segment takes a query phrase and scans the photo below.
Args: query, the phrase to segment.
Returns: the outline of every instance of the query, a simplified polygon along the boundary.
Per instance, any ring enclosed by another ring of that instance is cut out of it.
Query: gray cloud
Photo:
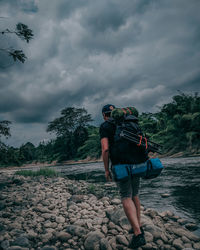
[[[13,36],[0,37],[0,46],[7,44],[23,49],[28,58],[25,64],[17,63],[13,64],[12,60],[0,52],[0,113],[1,117],[12,121],[12,137],[8,142],[17,145],[27,140],[32,140],[35,144],[47,136],[45,129],[48,122],[59,116],[61,109],[67,106],[85,107],[93,116],[95,124],[99,124],[102,120],[100,113],[102,105],[106,103],[112,103],[118,106],[126,106],[135,105],[141,112],[157,111],[158,107],[167,102],[179,90],[189,92],[199,91],[200,35],[199,29],[200,19],[199,13],[200,2],[196,0],[171,1],[116,0],[103,1],[88,0],[68,1],[64,0],[58,1],[24,1],[20,0],[6,1],[0,0],[0,17],[7,17],[0,20],[0,28],[15,27],[16,22],[22,22],[28,25],[34,32],[34,39],[28,44]]]

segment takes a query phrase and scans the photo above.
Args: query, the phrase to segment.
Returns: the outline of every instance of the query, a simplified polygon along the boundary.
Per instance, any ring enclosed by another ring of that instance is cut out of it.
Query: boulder
[[[85,239],[84,245],[86,250],[93,250],[98,246],[96,245],[100,245],[100,242],[102,238],[103,240],[104,236],[101,232],[97,231],[94,231],[96,232],[90,232],[86,237],[86,241]]]
[[[106,238],[102,238],[100,241],[100,250],[112,250],[112,248],[107,239]]]
[[[116,209],[115,211],[111,210],[110,212],[110,210],[106,211],[107,215],[114,224],[119,224],[120,217],[121,218],[126,217],[126,216],[123,209]]]

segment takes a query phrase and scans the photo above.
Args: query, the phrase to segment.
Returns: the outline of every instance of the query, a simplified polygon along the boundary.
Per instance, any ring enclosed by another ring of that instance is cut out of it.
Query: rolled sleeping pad
[[[136,108],[132,107],[127,107],[123,108],[117,108],[113,109],[111,113],[111,117],[116,120],[119,120],[123,118],[124,116],[133,115],[137,117],[138,117],[138,113],[139,114]]]

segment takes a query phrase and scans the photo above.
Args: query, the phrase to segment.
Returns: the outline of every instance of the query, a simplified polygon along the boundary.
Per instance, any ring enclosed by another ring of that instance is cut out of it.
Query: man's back
[[[108,138],[109,144],[109,156],[113,165],[120,164],[136,164],[144,162],[148,159],[148,154],[146,150],[142,147],[135,144],[123,138],[116,140],[117,135],[116,134],[116,128],[117,126],[114,121],[111,118],[101,124],[100,129],[100,135],[101,139],[104,138]]]

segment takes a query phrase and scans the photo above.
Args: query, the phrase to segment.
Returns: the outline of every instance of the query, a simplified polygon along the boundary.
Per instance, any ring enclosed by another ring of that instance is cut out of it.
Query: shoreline
[[[67,166],[79,164],[89,164],[101,162],[103,163],[103,161],[100,157],[100,159],[91,159],[85,158],[87,159],[77,160],[70,160],[59,163],[56,161],[51,162],[53,163],[43,162],[45,163],[40,162],[34,163],[35,162],[31,163],[24,164],[20,166],[15,166],[1,167],[0,165],[0,173],[1,171],[10,170],[16,170],[29,168],[33,168],[46,167],[66,165]],[[160,155],[156,153],[151,153],[149,154],[150,158],[161,158],[159,159],[166,158],[187,158],[196,157],[200,157],[200,154],[189,154],[191,155],[186,154],[183,152],[177,152],[179,153],[171,154],[166,154]]]
[[[92,191],[91,183],[66,179],[61,177],[49,178],[40,177],[34,178],[4,174],[4,178],[12,183],[1,190],[0,199],[0,218],[1,230],[0,240],[2,249],[9,250],[17,249],[30,250],[38,249],[39,250],[60,250],[69,249],[86,250],[99,249],[113,250],[118,249],[129,250],[129,243],[133,235],[129,232],[131,228],[123,211],[119,195],[114,198],[104,195],[98,197]],[[200,238],[193,233],[195,226],[192,222],[175,215],[171,210],[160,212],[150,208],[146,208],[142,206],[141,220],[144,230],[147,244],[139,249],[161,249],[172,250],[188,248],[193,249],[200,249]]]

